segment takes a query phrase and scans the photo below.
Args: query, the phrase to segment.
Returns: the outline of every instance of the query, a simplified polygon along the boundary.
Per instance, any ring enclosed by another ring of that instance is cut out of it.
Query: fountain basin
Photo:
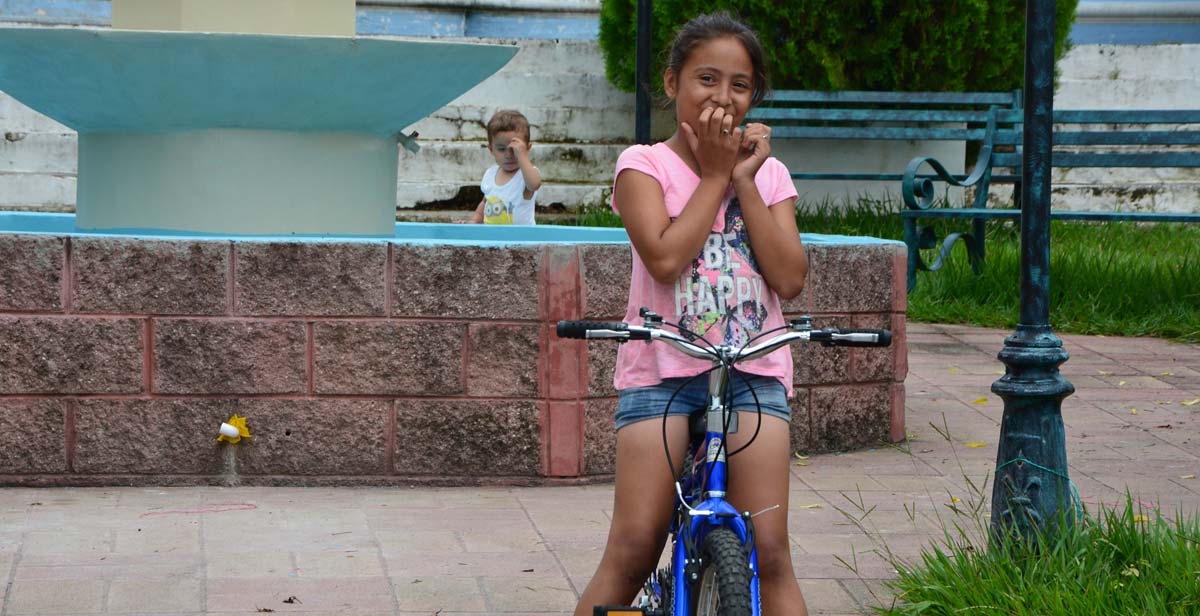
[[[541,226],[515,227],[399,223],[389,238],[78,233],[72,215],[0,213],[0,375],[0,482],[27,485],[203,484],[227,482],[227,460],[214,431],[235,412],[246,417],[253,437],[235,446],[236,468],[242,483],[287,484],[533,483],[608,478],[613,470],[614,345],[558,340],[552,330],[559,319],[616,320],[624,314],[631,254],[624,230]],[[788,315],[812,314],[818,324],[892,328],[897,335],[890,350],[795,347],[797,388],[793,406],[793,445],[799,451],[832,451],[903,439],[905,248],[900,242],[833,236],[803,235],[813,268],[804,294],[783,306]]]

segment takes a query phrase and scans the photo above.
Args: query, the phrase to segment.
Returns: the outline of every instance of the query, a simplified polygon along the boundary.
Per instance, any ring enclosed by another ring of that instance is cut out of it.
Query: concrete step
[[[28,173],[75,174],[77,170],[77,137],[75,132],[61,133],[5,131],[0,127],[0,169],[0,171],[11,173]]]
[[[399,210],[438,208],[457,209],[474,209],[482,197],[478,187],[478,179],[456,182],[438,181],[416,182],[402,182],[398,184],[397,206]],[[611,195],[611,184],[561,184],[545,183],[539,192],[537,203],[540,211],[545,209],[573,211],[588,207],[608,207]]]
[[[496,162],[486,148],[486,141],[422,141],[421,150],[415,154],[403,149],[400,158],[399,181],[404,182],[439,182],[478,183],[484,171]],[[611,184],[617,158],[628,145],[624,144],[572,144],[535,142],[529,156],[546,183],[589,184]]]
[[[33,110],[0,91],[0,132],[12,132],[33,133],[37,132],[54,133],[74,133],[71,129]]]
[[[76,187],[76,179],[73,175],[69,176],[39,173],[9,173],[0,171],[0,209],[54,212],[74,211]]]
[[[1053,184],[1053,209],[1079,211],[1125,211],[1175,213],[1200,213],[1200,182],[1175,182],[1131,183],[1124,182],[1116,184]],[[999,208],[1012,207],[1013,185],[993,185],[989,191],[989,206]]]
[[[397,222],[451,223],[469,218],[472,212],[464,209],[419,210],[409,209],[397,211]],[[535,217],[538,224],[569,223],[575,220],[579,216],[574,212],[552,212],[538,211]]]

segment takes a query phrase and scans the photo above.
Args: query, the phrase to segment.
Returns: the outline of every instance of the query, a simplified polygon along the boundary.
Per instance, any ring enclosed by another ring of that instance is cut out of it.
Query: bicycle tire
[[[703,565],[700,571],[700,579],[695,588],[694,616],[752,616],[751,585],[752,574],[744,547],[736,534],[726,528],[717,528],[706,537],[702,547]]]

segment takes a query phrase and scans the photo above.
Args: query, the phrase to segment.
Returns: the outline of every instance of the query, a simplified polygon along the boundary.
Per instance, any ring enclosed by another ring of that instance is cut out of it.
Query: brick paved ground
[[[609,520],[612,486],[505,488],[194,488],[0,489],[0,575],[5,582],[2,614],[173,614],[281,612],[388,614],[559,614],[569,611],[599,558]],[[909,324],[908,451],[886,447],[852,453],[814,456],[793,466],[791,532],[795,562],[812,614],[864,614],[866,604],[890,598],[881,583],[892,570],[871,552],[880,538],[898,555],[912,557],[941,530],[951,499],[974,500],[966,478],[981,483],[992,471],[1002,403],[988,389],[1003,368],[995,357],[1007,332],[955,326]],[[1087,504],[1117,504],[1128,486],[1146,504],[1197,512],[1200,500],[1200,404],[1183,404],[1200,398],[1200,348],[1149,339],[1062,336],[1072,357],[1062,371],[1079,389],[1064,405],[1072,477]],[[860,506],[874,509],[860,529],[845,517]],[[857,574],[839,563],[839,559],[857,563]]]

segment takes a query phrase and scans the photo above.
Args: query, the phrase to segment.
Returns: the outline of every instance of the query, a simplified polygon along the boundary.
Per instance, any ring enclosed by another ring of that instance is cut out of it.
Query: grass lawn
[[[1164,616],[1193,616],[1200,613],[1200,520],[1194,512],[1163,513],[1142,509],[1128,497],[1123,507],[1091,511],[1080,508],[1072,524],[1061,524],[1055,533],[1032,542],[1011,534],[988,541],[989,527],[981,512],[965,505],[958,509],[940,541],[923,549],[915,563],[896,557],[886,547],[887,535],[877,534],[884,547],[876,551],[896,569],[898,576],[886,583],[895,594],[894,600],[880,601],[875,613],[891,616],[950,616],[967,614],[1017,616],[1104,616],[1115,615]]]

